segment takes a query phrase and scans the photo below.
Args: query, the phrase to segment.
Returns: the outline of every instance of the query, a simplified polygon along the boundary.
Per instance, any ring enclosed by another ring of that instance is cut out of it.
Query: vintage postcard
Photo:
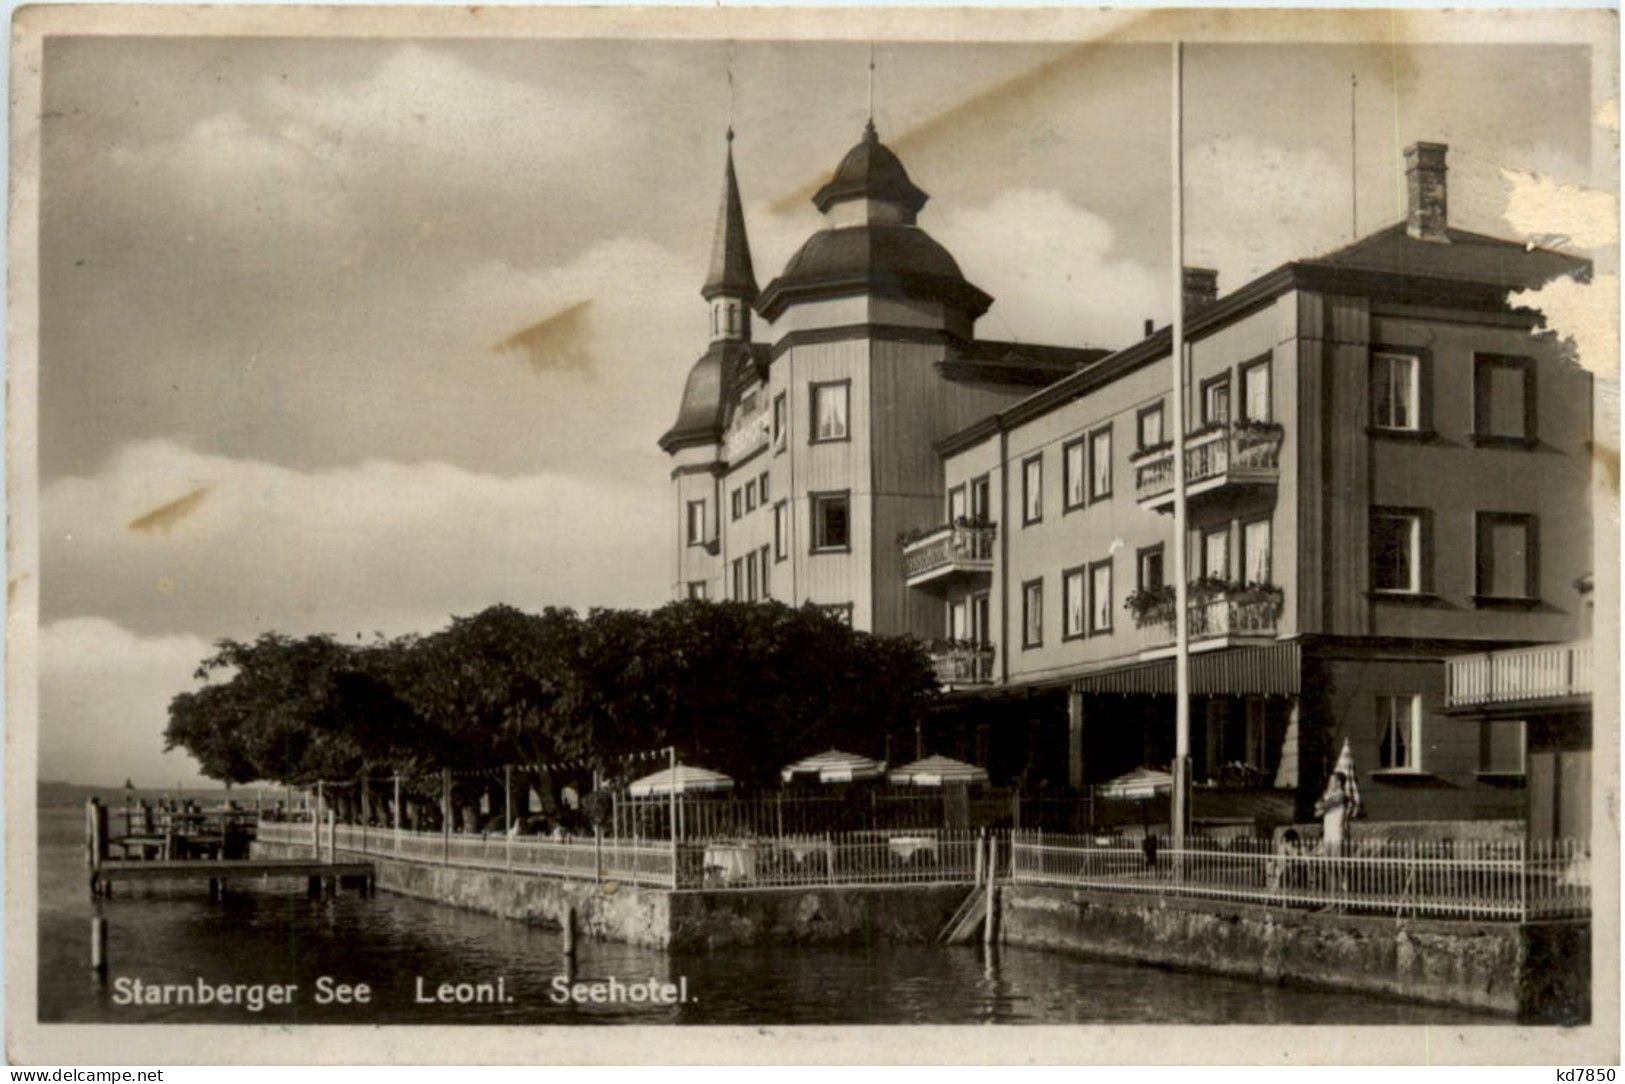
[[[7,1056],[23,1064],[346,1062],[1442,1062],[1604,1065],[1618,1062],[1618,25],[1613,12],[61,7],[23,8],[13,21],[8,405]]]

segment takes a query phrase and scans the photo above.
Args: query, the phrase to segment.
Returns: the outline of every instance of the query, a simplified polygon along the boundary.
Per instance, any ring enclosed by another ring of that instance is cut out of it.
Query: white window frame
[[[1422,773],[1422,699],[1420,694],[1379,694],[1376,698],[1376,712],[1379,728],[1377,747],[1379,771],[1395,773]],[[1409,763],[1396,765],[1385,763],[1384,748],[1389,745],[1388,736],[1397,727],[1407,728],[1406,743]],[[1408,719],[1402,718],[1392,709],[1400,703],[1408,703]]]
[[[706,507],[708,502],[704,498],[686,501],[686,544],[690,546],[703,545],[707,542],[707,522]]]
[[[812,383],[810,387],[810,410],[812,431],[809,435],[809,442],[814,444],[846,441],[851,438],[850,392],[851,384],[849,380]],[[840,408],[837,414],[841,424],[838,432],[824,432],[822,424],[824,396],[838,394],[840,398]]]
[[[1070,511],[1082,507],[1088,503],[1088,449],[1087,438],[1079,437],[1063,445],[1063,511]]]
[[[1392,351],[1383,351],[1373,355],[1373,370],[1379,365],[1388,366],[1392,374],[1392,363],[1403,362],[1406,366],[1406,378],[1404,382],[1409,394],[1410,417],[1402,422],[1396,422],[1393,417],[1396,402],[1381,403],[1376,402],[1375,388],[1373,388],[1371,425],[1375,428],[1399,432],[1417,432],[1421,430],[1421,376],[1422,362],[1419,355]],[[1387,383],[1390,389],[1398,386],[1398,382],[1391,380]],[[1372,376],[1375,385],[1375,371]]]

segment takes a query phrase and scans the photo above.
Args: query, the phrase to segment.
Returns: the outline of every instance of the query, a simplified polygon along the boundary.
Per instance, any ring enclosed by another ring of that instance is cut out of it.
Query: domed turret
[[[929,196],[911,181],[900,159],[880,141],[872,119],[867,122],[862,140],[846,154],[832,177],[812,198],[821,213],[828,215],[837,204],[854,200],[893,205],[899,213],[896,221],[912,225]]]
[[[858,144],[847,153],[831,178],[812,198],[831,226],[811,236],[788,263],[783,274],[769,284],[756,305],[759,313],[775,321],[788,305],[801,301],[857,295],[938,302],[957,313],[965,325],[981,316],[993,302],[991,297],[967,281],[952,255],[914,223],[929,196],[912,182],[897,155],[881,143],[871,120]]]
[[[750,306],[758,296],[732,151],[734,133],[728,129],[724,187],[717,220],[708,272],[700,293],[710,304],[710,348],[693,364],[687,379],[677,420],[659,442],[669,454],[683,447],[719,441],[725,421],[726,390],[735,372],[750,362]]]

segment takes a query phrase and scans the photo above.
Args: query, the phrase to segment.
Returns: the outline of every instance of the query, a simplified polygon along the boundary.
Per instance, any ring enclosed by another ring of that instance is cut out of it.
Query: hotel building
[[[1186,269],[1184,402],[1193,770],[1201,787],[1252,795],[1284,816],[1306,816],[1346,738],[1352,747],[1369,816],[1389,820],[1569,817],[1589,768],[1590,712],[1495,709],[1447,689],[1447,660],[1576,640],[1589,634],[1591,379],[1509,294],[1590,271],[1584,260],[1449,226],[1445,146],[1421,142],[1407,149],[1408,217],[1327,255],[1297,259],[1222,295],[1213,272]],[[762,292],[756,286],[730,148],[710,274],[711,344],[691,369],[676,422],[660,441],[672,459],[673,595],[830,606],[860,628],[927,639],[946,693],[931,739],[936,748],[984,763],[997,779],[1061,791],[1173,758],[1171,334],[1166,327],[1119,351],[981,341],[974,325],[992,302],[916,222],[926,197],[870,126],[813,200],[828,220]],[[1586,645],[1567,648],[1565,697],[1590,677],[1572,668]]]

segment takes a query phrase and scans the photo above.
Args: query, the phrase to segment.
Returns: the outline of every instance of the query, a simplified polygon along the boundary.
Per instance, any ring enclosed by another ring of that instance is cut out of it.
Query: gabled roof
[[[741,298],[748,303],[755,300],[758,290],[751,259],[745,223],[732,154],[733,131],[729,129],[724,191],[716,225],[708,275],[701,293],[708,300],[724,294]]]

